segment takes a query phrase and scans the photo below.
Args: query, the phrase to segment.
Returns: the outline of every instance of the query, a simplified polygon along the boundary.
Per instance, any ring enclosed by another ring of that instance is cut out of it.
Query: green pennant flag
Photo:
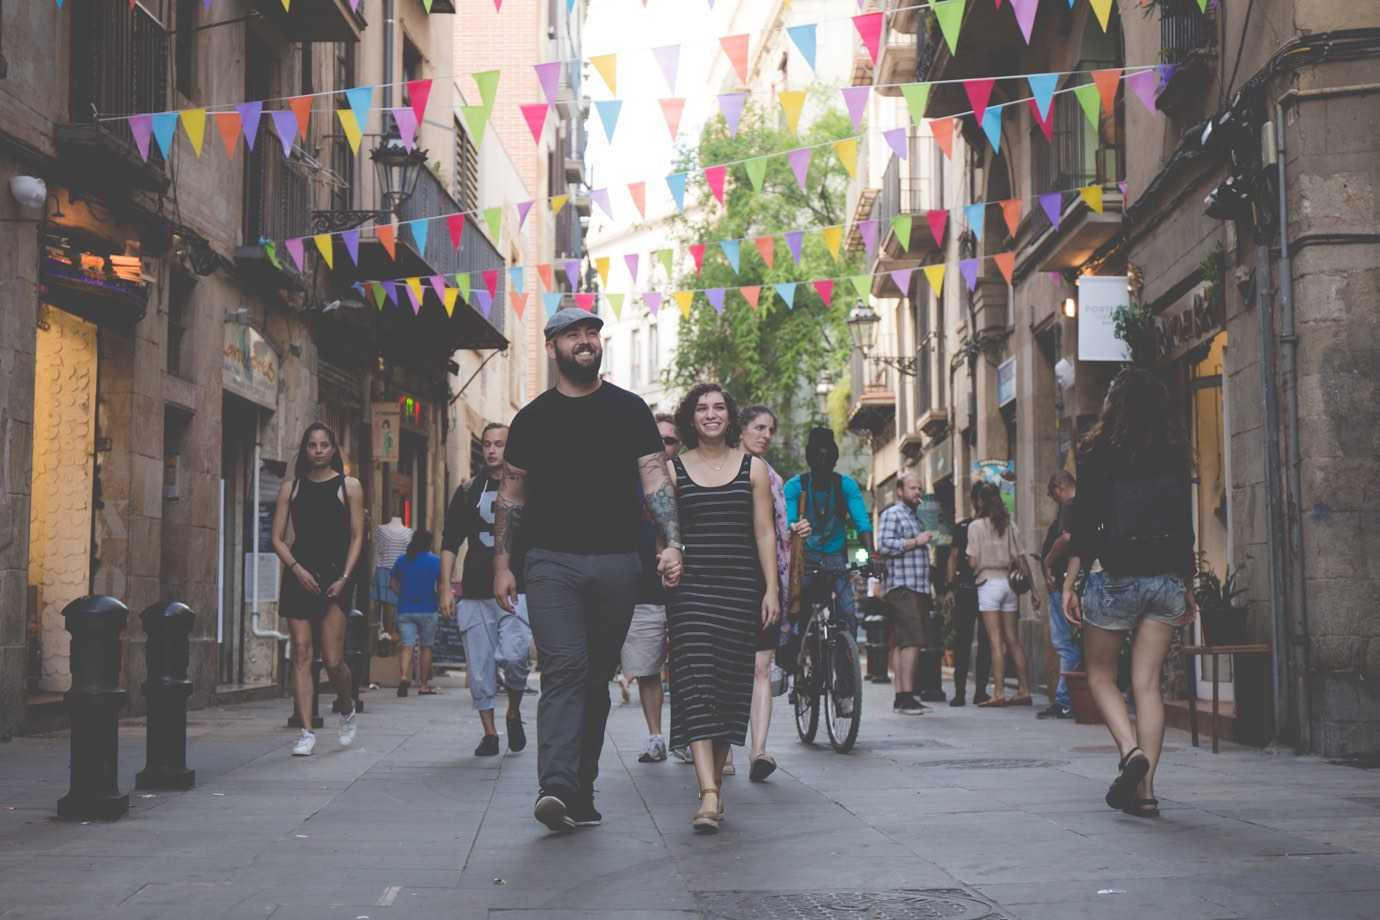
[[[456,281],[461,297],[467,304],[470,302],[471,286],[471,281],[469,273],[462,273],[455,276]]]
[[[912,228],[912,217],[909,215],[901,214],[892,218],[891,223],[892,230],[901,244],[903,250],[907,252],[909,251],[910,240]]]
[[[922,121],[927,104],[931,85],[927,83],[909,83],[901,86],[901,91],[906,100],[909,110],[912,123],[918,126]]]
[[[758,157],[746,161],[746,169],[755,191],[760,193],[762,190],[766,171],[768,163],[768,157]]]
[[[621,311],[624,301],[625,295],[622,293],[609,293],[605,295],[608,301],[616,319],[621,319]]]
[[[490,114],[489,110],[482,106],[465,105],[461,107],[462,116],[473,137],[475,146],[479,147],[482,143]]]
[[[860,299],[867,301],[870,295],[871,289],[871,275],[853,275],[850,280]]]
[[[484,210],[484,217],[490,231],[493,243],[497,246],[501,244],[502,214],[502,207],[492,207]]]
[[[501,72],[496,69],[473,74],[473,78],[477,84],[486,115],[491,114],[495,103],[498,84]]]
[[[930,7],[939,23],[943,35],[949,48],[951,54],[956,54],[956,48],[965,11],[966,0],[945,0],[933,3]]]
[[[1101,103],[1099,90],[1095,83],[1087,83],[1075,87],[1073,91],[1082,110],[1095,132],[1099,126],[1099,120]]]
[[[429,14],[430,14],[432,6],[433,0],[422,0],[422,5],[424,6],[424,10]]]
[[[261,244],[270,263],[274,268],[281,271],[282,267],[276,252],[276,244],[270,240],[261,240]]]
[[[669,249],[662,249],[657,252],[657,256],[664,268],[669,281],[673,276],[673,250]]]
[[[382,285],[376,282],[371,282],[370,285],[372,295],[377,309],[382,311],[386,297],[386,293]]]

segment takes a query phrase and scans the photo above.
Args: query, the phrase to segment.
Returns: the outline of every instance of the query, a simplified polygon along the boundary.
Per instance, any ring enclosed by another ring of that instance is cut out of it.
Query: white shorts
[[[1009,613],[1016,613],[1019,609],[1019,602],[1016,593],[1011,589],[1008,579],[1004,576],[995,576],[989,575],[977,586],[978,608],[981,612],[998,611]]]
[[[621,665],[624,676],[630,678],[659,676],[667,654],[667,616],[665,606],[640,604],[635,607],[630,627],[621,654]]]

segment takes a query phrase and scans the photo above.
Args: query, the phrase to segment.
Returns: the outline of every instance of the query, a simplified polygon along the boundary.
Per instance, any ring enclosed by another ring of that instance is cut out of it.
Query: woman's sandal
[[[976,705],[980,708],[1001,708],[1009,705],[1004,697],[991,697]]]
[[[1012,698],[1006,705],[1009,706],[1033,706],[1033,700],[1030,695],[1024,695]]]
[[[439,695],[437,690],[432,687],[427,687],[418,690],[418,696],[431,695]]]
[[[1105,796],[1105,801],[1108,806],[1117,810],[1125,810],[1135,802],[1139,787],[1150,768],[1149,759],[1138,745],[1129,751],[1119,760],[1119,772]]]
[[[777,763],[771,755],[763,754],[751,760],[749,777],[750,781],[758,783],[764,782],[777,768]]]
[[[1159,803],[1157,798],[1136,798],[1132,804],[1121,810],[1128,815],[1143,818],[1155,818],[1160,817]]]
[[[700,790],[701,809],[692,817],[692,827],[695,833],[702,834],[714,834],[718,832],[722,818],[722,801],[718,802],[721,807],[713,811],[705,810],[704,799],[706,795],[712,793],[718,796],[720,791],[713,787]]]

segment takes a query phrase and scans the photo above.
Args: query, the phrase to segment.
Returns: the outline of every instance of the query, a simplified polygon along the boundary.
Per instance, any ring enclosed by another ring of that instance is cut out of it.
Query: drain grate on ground
[[[703,892],[696,895],[702,915],[710,920],[1004,920],[1005,916],[988,902],[962,889],[928,889],[873,892]]]
[[[921,768],[961,769],[980,770],[1025,769],[1063,767],[1068,761],[1035,759],[998,759],[958,759],[915,762],[914,767]]]

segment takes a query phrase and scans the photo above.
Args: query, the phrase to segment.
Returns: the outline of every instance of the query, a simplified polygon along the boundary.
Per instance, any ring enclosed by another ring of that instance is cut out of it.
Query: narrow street
[[[550,836],[530,818],[535,787],[536,737],[525,753],[481,760],[470,755],[477,729],[466,691],[451,684],[440,697],[397,699],[388,690],[368,693],[356,748],[341,751],[329,724],[310,760],[290,758],[285,699],[191,713],[188,761],[199,782],[189,793],[133,793],[131,815],[111,825],[55,819],[55,801],[66,791],[67,735],[22,737],[0,747],[0,916],[8,920],[55,918],[335,918],[448,917],[456,920],[553,918],[980,917],[1064,920],[1111,917],[1234,918],[1374,918],[1380,901],[1380,775],[1315,759],[1226,746],[1218,756],[1171,729],[1159,789],[1165,815],[1159,820],[1135,819],[1107,809],[1101,799],[1117,758],[1102,727],[1035,721],[1031,711],[934,708],[918,719],[891,713],[889,687],[869,686],[860,745],[849,757],[798,745],[789,716],[778,708],[773,747],[782,767],[767,785],[749,784],[745,771],[726,781],[727,820],[717,838],[691,835],[694,773],[678,763],[638,764],[644,726],[636,705],[614,705],[597,799],[606,823],[565,838]],[[144,726],[132,720],[121,729],[121,788],[128,791],[143,760]],[[528,731],[534,729],[536,697],[528,697]]]

